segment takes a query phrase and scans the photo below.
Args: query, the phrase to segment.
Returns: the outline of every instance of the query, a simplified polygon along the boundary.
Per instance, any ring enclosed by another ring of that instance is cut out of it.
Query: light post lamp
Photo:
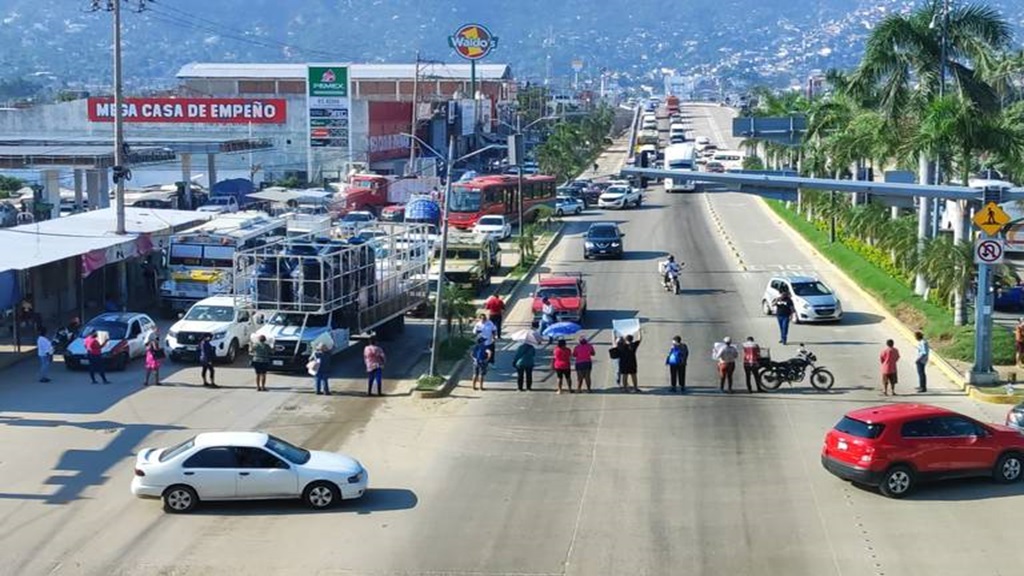
[[[452,171],[453,165],[491,149],[504,147],[499,145],[489,145],[457,158],[453,159],[455,148],[455,138],[450,136],[447,154],[445,158],[445,192],[444,192],[441,224],[441,239],[439,263],[439,270],[435,300],[434,321],[432,330],[431,353],[429,368],[429,376],[437,376],[437,361],[439,346],[438,334],[441,316],[443,291],[445,278],[445,269],[448,238],[448,227],[452,181]],[[415,135],[404,133],[400,134],[409,137],[437,156],[442,157],[437,151]]]

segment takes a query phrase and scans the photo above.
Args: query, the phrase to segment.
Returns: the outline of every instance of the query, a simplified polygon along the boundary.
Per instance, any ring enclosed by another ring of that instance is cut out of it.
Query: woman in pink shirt
[[[886,341],[886,346],[880,354],[880,359],[883,389],[883,395],[895,395],[895,386],[898,380],[897,373],[897,363],[900,357],[899,351],[894,346],[894,341],[890,339]]]
[[[578,345],[573,348],[572,355],[575,361],[575,365],[577,374],[577,390],[581,392],[585,381],[587,392],[591,392],[591,380],[592,360],[595,353],[594,347],[589,343],[585,337],[581,337]]]
[[[571,378],[571,362],[572,354],[564,339],[559,339],[553,353],[553,359],[552,366],[557,376],[557,393],[562,394],[563,379],[566,382],[569,392],[573,393]]]

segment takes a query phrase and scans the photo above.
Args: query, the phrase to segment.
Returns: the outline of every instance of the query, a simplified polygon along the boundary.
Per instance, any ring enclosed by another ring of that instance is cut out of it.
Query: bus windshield
[[[669,161],[668,165],[669,169],[692,169],[694,163],[690,160],[684,159],[677,159]]]
[[[451,191],[451,196],[449,200],[449,210],[452,212],[475,212],[479,210],[481,206],[481,191],[478,189],[474,189],[458,186],[454,186]]]

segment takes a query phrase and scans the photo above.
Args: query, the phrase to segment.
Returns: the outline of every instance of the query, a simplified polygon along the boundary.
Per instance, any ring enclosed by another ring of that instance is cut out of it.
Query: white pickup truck
[[[598,208],[604,208],[621,209],[632,206],[638,209],[642,204],[643,199],[641,190],[632,186],[628,181],[614,180],[608,188],[599,196],[598,203]]]
[[[218,359],[232,364],[241,350],[248,348],[251,336],[257,328],[249,313],[236,307],[236,302],[234,296],[214,296],[202,300],[193,305],[183,317],[170,328],[165,339],[165,345],[170,358],[175,361],[190,359],[198,359],[199,346],[205,336],[209,334]]]

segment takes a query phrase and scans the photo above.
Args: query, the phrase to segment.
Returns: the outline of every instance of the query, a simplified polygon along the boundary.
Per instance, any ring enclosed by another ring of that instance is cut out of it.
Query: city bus
[[[485,175],[468,181],[452,183],[451,198],[447,199],[449,203],[449,221],[452,226],[459,229],[468,229],[473,227],[482,215],[505,215],[510,221],[518,218],[518,177],[506,175]],[[526,175],[523,179],[523,206],[524,218],[529,220],[539,205],[553,205],[556,193],[556,180],[553,176],[537,175]]]

